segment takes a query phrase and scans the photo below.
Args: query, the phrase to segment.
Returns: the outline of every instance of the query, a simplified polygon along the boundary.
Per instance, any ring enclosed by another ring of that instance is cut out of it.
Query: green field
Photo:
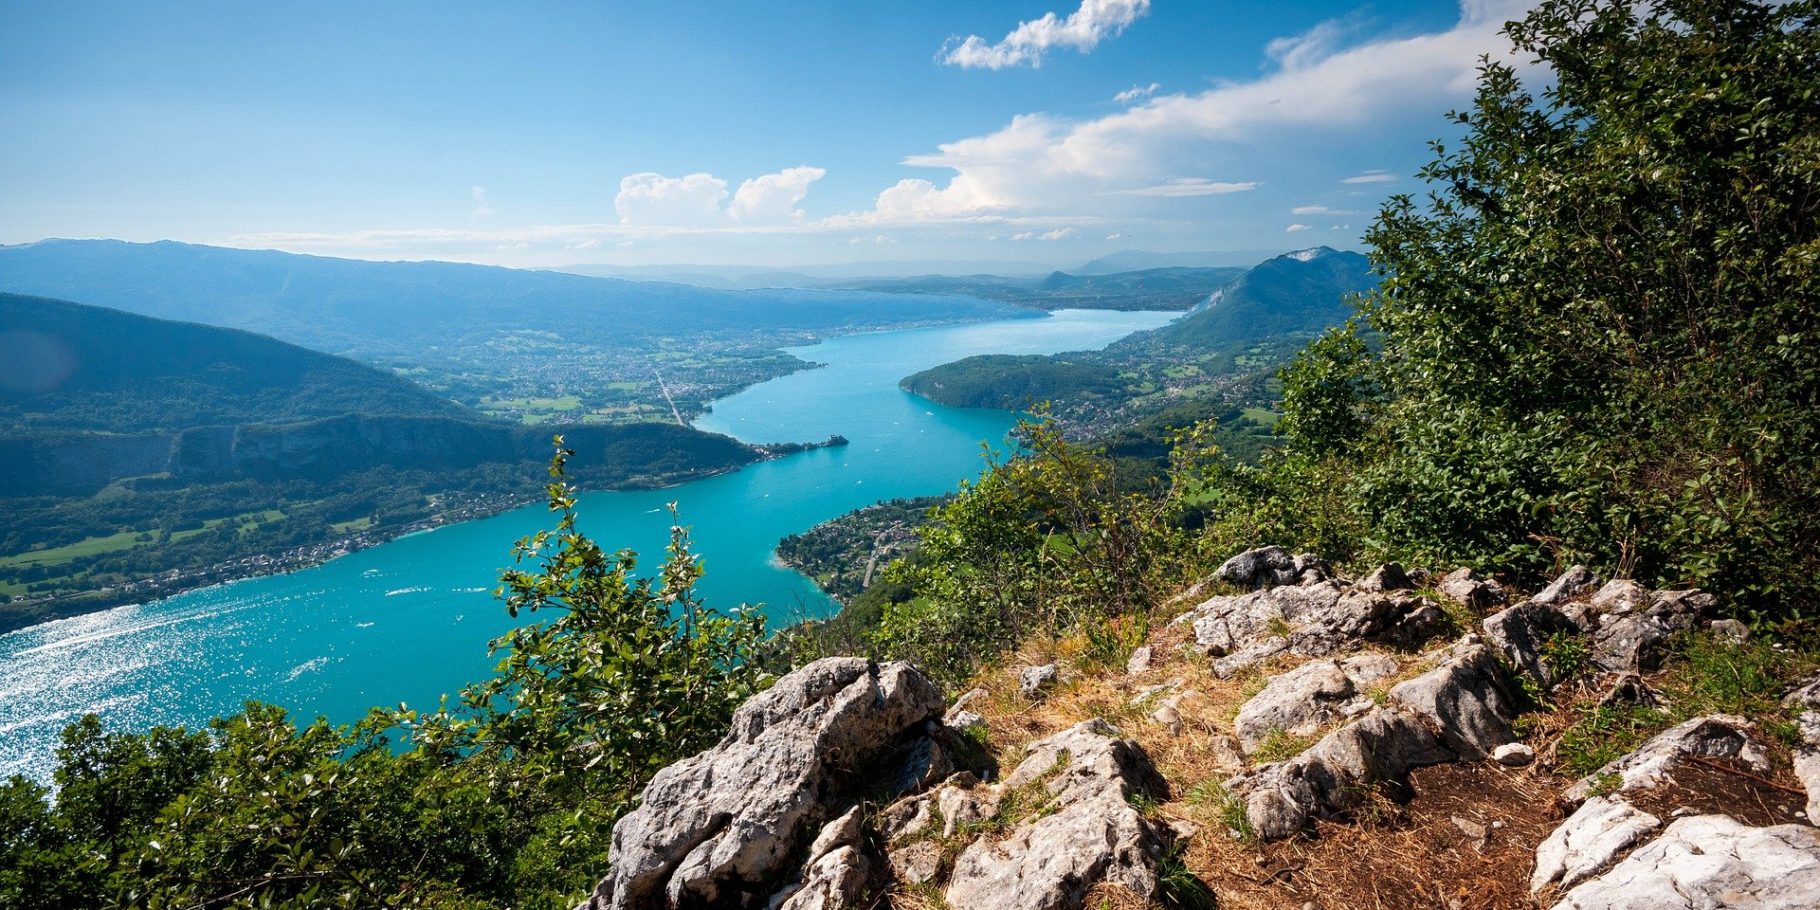
[[[157,529],[134,529],[103,536],[89,538],[59,547],[36,550],[0,557],[0,568],[21,567],[36,565],[48,568],[64,564],[79,558],[130,549],[155,537]],[[171,540],[180,540],[218,527],[226,523],[241,523],[262,524],[282,519],[285,513],[276,509],[205,520],[202,527],[171,533]],[[147,540],[140,539],[143,534]]]

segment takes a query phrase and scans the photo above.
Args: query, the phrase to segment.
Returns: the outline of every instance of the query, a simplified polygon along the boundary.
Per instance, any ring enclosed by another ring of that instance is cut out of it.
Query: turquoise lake
[[[0,777],[20,773],[47,780],[59,731],[84,713],[99,713],[111,726],[137,730],[160,724],[197,726],[252,699],[286,705],[299,717],[354,721],[375,704],[433,707],[438,697],[491,672],[486,643],[513,625],[491,592],[516,540],[550,524],[548,510],[532,505],[493,517],[415,534],[302,571],[217,586],[158,601],[40,625],[0,636]],[[632,547],[654,567],[668,538],[666,503],[676,502],[707,570],[700,591],[713,607],[762,602],[775,624],[829,612],[832,604],[805,578],[775,562],[773,549],[780,538],[877,500],[944,492],[980,472],[982,441],[1001,446],[1014,418],[1004,412],[946,408],[902,392],[896,383],[910,373],[962,357],[990,353],[1028,354],[1093,349],[1175,317],[1175,313],[1072,310],[1042,318],[854,335],[791,351],[824,366],[767,382],[721,400],[696,425],[752,442],[816,441],[838,432],[852,441],[847,447],[813,450],[661,491],[587,493],[579,502],[580,528],[607,547]]]

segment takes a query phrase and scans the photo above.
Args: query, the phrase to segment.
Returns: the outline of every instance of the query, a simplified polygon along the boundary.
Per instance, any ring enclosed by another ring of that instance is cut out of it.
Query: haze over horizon
[[[1443,112],[1467,102],[1480,55],[1509,53],[1497,29],[1527,4],[1494,0],[1377,5],[1318,1],[1287,6],[1135,0],[945,3],[828,9],[815,5],[546,5],[533,12],[460,5],[322,6],[299,12],[200,4],[163,8],[100,2],[0,10],[0,118],[14,127],[0,151],[0,244],[69,236],[178,241],[369,259],[436,259],[526,267],[686,265],[795,268],[902,262],[1069,268],[1116,251],[1278,251],[1321,245],[1351,249],[1386,196],[1411,191]]]

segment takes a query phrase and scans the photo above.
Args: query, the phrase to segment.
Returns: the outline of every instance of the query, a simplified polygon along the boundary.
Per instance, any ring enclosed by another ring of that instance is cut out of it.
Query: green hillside
[[[463,408],[387,372],[248,332],[150,318],[120,311],[42,298],[0,293],[0,430],[9,433],[53,427],[122,433],[228,424],[297,420],[355,413],[373,415],[468,416]]]
[[[1125,387],[1115,371],[1103,365],[1040,355],[977,355],[922,371],[905,378],[900,384],[907,391],[948,406],[992,408],[1010,410],[1026,408],[1033,404],[1064,398],[1074,399],[1120,394]]]
[[[1276,257],[1249,270],[1213,292],[1208,300],[1172,324],[1119,342],[1114,347],[1121,350],[1168,349],[1215,350],[1246,342],[1292,335],[1311,335],[1344,322],[1351,314],[1350,297],[1376,285],[1367,257],[1361,254],[1321,247]]]
[[[647,486],[724,471],[756,460],[761,454],[734,439],[670,423],[533,427],[490,419],[382,370],[246,332],[170,321],[46,298],[0,295],[0,515],[0,630],[214,579],[213,568],[234,560],[263,559],[262,568],[284,567],[425,522],[495,511],[538,491],[555,432],[576,452],[575,479],[594,487]],[[175,572],[178,576],[147,588],[145,579]]]

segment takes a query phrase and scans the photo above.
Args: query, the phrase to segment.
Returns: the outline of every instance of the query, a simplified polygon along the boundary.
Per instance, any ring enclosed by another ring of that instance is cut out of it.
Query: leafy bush
[[[91,715],[67,729],[57,771],[58,797],[19,777],[0,785],[0,905],[11,907],[248,907],[282,905],[340,908],[449,907],[569,908],[604,869],[611,826],[657,769],[718,739],[734,707],[766,682],[754,658],[763,639],[762,618],[746,610],[722,614],[704,608],[692,592],[702,572],[682,526],[673,527],[668,557],[656,580],[636,577],[633,553],[607,553],[577,529],[574,490],[562,481],[568,452],[559,441],[547,494],[558,526],[518,542],[519,567],[503,574],[501,592],[510,611],[556,612],[554,619],[518,628],[493,644],[503,655],[495,677],[464,690],[458,704],[427,713],[378,710],[355,726],[297,725],[279,708],[256,704],[200,733],[159,728],[143,734],[109,733]]]
[[[1426,563],[1477,565],[1532,580],[1573,561],[1651,582],[1709,586],[1757,620],[1813,614],[1820,588],[1820,213],[1820,7],[1811,2],[1552,0],[1506,28],[1517,48],[1547,64],[1555,79],[1537,98],[1510,65],[1487,61],[1458,146],[1435,145],[1427,198],[1394,197],[1367,236],[1384,283],[1362,300],[1363,322],[1319,340],[1285,374],[1283,429],[1290,454],[1229,486],[1259,500],[1234,511],[1275,542]],[[1322,521],[1297,521],[1287,497],[1310,492]]]
[[[1200,537],[1186,531],[1180,520],[1201,487],[1213,450],[1192,434],[1175,449],[1168,488],[1157,494],[1118,492],[1112,460],[1099,453],[1068,442],[1053,423],[1024,421],[1019,429],[1027,454],[993,462],[977,481],[965,485],[957,498],[933,512],[934,521],[919,528],[915,556],[892,564],[885,577],[914,593],[907,599],[884,603],[883,621],[872,637],[881,654],[913,660],[940,679],[958,682],[976,667],[1032,634],[1082,628],[1101,635],[1106,618],[1140,616],[1206,559]]]

